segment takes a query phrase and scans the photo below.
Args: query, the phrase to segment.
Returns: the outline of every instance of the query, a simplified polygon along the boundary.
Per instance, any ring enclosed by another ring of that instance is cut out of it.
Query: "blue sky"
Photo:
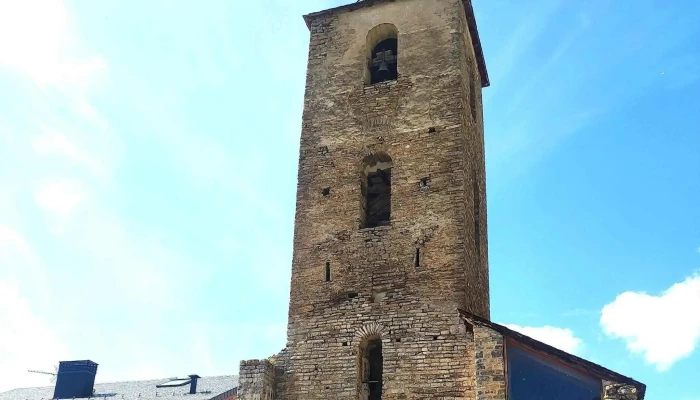
[[[58,360],[88,358],[100,363],[99,381],[153,378],[190,374],[234,374],[240,359],[266,357],[284,348],[299,138],[308,38],[301,15],[341,4],[342,0],[269,1],[9,1],[0,1],[0,377],[0,389],[48,384],[46,377],[25,373],[27,368],[51,370]],[[700,367],[700,200],[700,114],[697,107],[700,77],[700,5],[690,0],[655,1],[474,0],[474,4],[492,86],[484,90],[486,132],[492,319],[649,384],[647,399],[700,400],[700,383],[693,382]]]

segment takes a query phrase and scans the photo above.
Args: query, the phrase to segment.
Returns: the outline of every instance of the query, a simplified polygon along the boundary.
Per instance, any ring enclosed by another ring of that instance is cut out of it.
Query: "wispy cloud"
[[[68,138],[65,134],[41,124],[40,129],[42,133],[32,139],[32,146],[37,155],[49,157],[61,157],[79,165],[87,166],[94,173],[101,176],[105,174],[104,168],[100,163],[95,160],[91,153],[84,149],[79,149],[72,140]]]
[[[29,245],[20,234],[8,226],[3,224],[0,221],[0,260],[2,260],[4,265],[10,265],[10,258],[17,256],[28,259],[33,259],[34,255]]]
[[[568,353],[579,355],[583,347],[583,340],[579,338],[568,328],[558,328],[551,326],[542,326],[538,327],[513,325],[506,325],[506,327],[530,337],[536,339],[549,345],[555,347]]]
[[[29,386],[43,386],[48,384],[47,376],[27,373],[29,369],[52,371],[56,361],[65,357],[67,353],[66,348],[49,326],[42,322],[42,318],[36,315],[26,300],[17,284],[4,280],[0,277],[0,342],[0,373],[3,378],[0,382],[0,392],[16,387]],[[13,237],[9,239],[10,246],[15,247],[19,245],[21,253],[29,252],[25,244]],[[0,254],[2,254],[3,245],[2,241],[7,239],[6,235],[0,238]],[[0,226],[0,234],[7,233],[6,229]],[[16,260],[5,259],[1,261],[15,262]]]
[[[583,340],[575,336],[572,330],[565,328],[561,328],[549,326],[535,327],[509,324],[505,326],[520,333],[550,345],[551,346],[572,354],[579,355],[583,348]]]
[[[80,56],[69,14],[63,2],[56,0],[41,1],[37,0],[29,0],[18,2],[8,1],[0,3],[0,64],[14,69],[29,76],[40,86],[50,85],[59,87],[82,86],[86,78],[105,68],[106,64],[99,56]]]
[[[0,2],[0,72],[19,83],[31,118],[3,118],[0,128],[3,144],[0,153],[8,163],[0,163],[0,176],[10,176],[0,187],[0,304],[0,372],[2,384],[14,387],[47,383],[43,376],[31,381],[24,379],[27,368],[50,369],[60,358],[69,357],[102,358],[109,363],[122,365],[118,348],[104,345],[104,341],[117,343],[142,357],[142,373],[158,375],[139,376],[130,368],[101,367],[101,379],[157,377],[173,368],[159,351],[167,352],[168,327],[164,326],[161,318],[182,309],[196,292],[184,284],[197,285],[196,265],[172,243],[172,236],[161,229],[143,226],[128,219],[119,206],[125,195],[122,188],[106,177],[116,171],[120,140],[112,131],[112,124],[91,101],[95,91],[107,80],[108,61],[87,48],[77,33],[73,16],[60,0],[18,2]],[[32,227],[31,235],[23,236],[4,221]],[[49,288],[61,287],[61,298],[53,297]],[[84,335],[86,325],[97,332],[95,336]],[[61,316],[58,320],[48,317],[59,309]],[[46,268],[40,260],[50,258],[50,266]],[[61,223],[59,231],[53,224]]]
[[[515,26],[497,55],[490,62],[490,80],[493,82],[503,82],[513,70],[517,68],[521,57],[529,52],[541,33],[546,29],[548,22],[556,13],[562,4],[560,0],[546,0],[538,3],[538,7],[528,10],[528,15],[521,16]],[[493,87],[483,93],[485,102],[492,98],[496,93]]]
[[[82,201],[84,196],[83,191],[79,182],[75,180],[66,179],[46,184],[36,189],[34,196],[38,205],[45,211],[60,217],[67,217],[78,205]]]
[[[579,308],[575,308],[575,309],[568,310],[561,313],[562,316],[567,317],[588,317],[597,316],[601,313],[600,312],[599,310]]]
[[[33,146],[36,152],[40,154],[57,154],[67,156],[76,161],[81,159],[81,157],[73,143],[67,140],[65,136],[59,133],[48,133],[36,138],[32,142]]]
[[[639,292],[625,292],[617,296],[614,301],[604,306],[600,321],[605,333],[610,337],[623,339],[631,352],[642,354],[647,362],[656,366],[659,371],[666,371],[676,362],[690,355],[695,349],[700,339],[700,311],[700,274],[696,273],[683,281],[675,284],[657,296]]]

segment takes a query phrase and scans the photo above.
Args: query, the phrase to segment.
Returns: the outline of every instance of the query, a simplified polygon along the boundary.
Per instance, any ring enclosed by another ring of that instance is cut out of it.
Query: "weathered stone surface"
[[[268,360],[249,360],[241,362],[240,367],[239,377],[238,398],[242,400],[268,400],[275,399],[275,370],[273,364]]]
[[[306,92],[300,150],[287,351],[289,356],[284,399],[358,399],[358,346],[365,336],[376,333],[383,341],[384,374],[383,399],[470,398],[473,384],[473,365],[456,308],[464,308],[488,318],[489,312],[481,86],[462,4],[459,0],[400,0],[318,18],[312,22]],[[391,225],[360,230],[362,158],[380,152],[390,155],[392,162]],[[392,23],[398,31],[398,80],[367,87],[363,81],[369,52],[366,46],[367,33],[381,23]],[[325,283],[325,262],[330,262],[332,279]],[[420,249],[420,266],[415,268],[416,248]],[[330,195],[323,196],[324,188],[330,188]]]
[[[638,393],[638,389],[634,386],[630,384],[613,382],[611,381],[603,381],[603,385],[604,393],[603,400],[635,400],[639,399]]]
[[[504,363],[504,341],[503,336],[492,330],[485,327],[475,326],[473,330],[474,332],[474,364],[475,374],[476,400],[506,400],[506,395],[505,368]]]

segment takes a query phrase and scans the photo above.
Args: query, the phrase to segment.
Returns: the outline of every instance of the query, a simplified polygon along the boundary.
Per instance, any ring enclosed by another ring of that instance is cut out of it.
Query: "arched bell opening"
[[[368,65],[365,82],[367,84],[374,84],[394,80],[398,78],[398,32],[396,28],[393,24],[380,24],[371,30],[368,34],[366,47],[369,52]]]

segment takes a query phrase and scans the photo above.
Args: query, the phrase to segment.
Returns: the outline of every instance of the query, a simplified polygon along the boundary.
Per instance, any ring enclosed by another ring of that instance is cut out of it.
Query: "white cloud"
[[[580,338],[576,337],[570,329],[554,327],[550,326],[536,327],[525,326],[525,327],[510,324],[505,326],[532,338],[540,341],[571,354],[579,354],[583,346],[583,342]]]
[[[45,126],[41,126],[42,134],[35,137],[31,140],[33,148],[36,154],[43,156],[60,156],[69,159],[73,162],[87,167],[94,173],[103,177],[106,172],[104,167],[101,163],[96,161],[92,155],[84,149],[80,149],[65,135],[58,131],[49,128]]]
[[[31,282],[31,285],[26,285],[24,293],[36,301],[42,304],[50,304],[50,288],[46,273],[42,266],[39,258],[30,245],[20,233],[1,221],[0,222],[0,282]],[[0,324],[2,324],[2,319],[0,319]]]
[[[39,154],[44,155],[48,154],[55,155],[61,155],[66,156],[76,161],[81,161],[81,156],[73,143],[68,140],[63,134],[56,132],[47,132],[41,136],[37,137],[32,140],[32,144],[35,151]]]
[[[32,252],[29,246],[21,235],[14,230],[0,222],[0,260],[4,265],[8,265],[10,262],[10,257],[17,256],[27,259],[33,258]]]
[[[44,211],[55,214],[59,216],[67,216],[73,211],[82,200],[84,195],[81,186],[77,181],[71,180],[60,180],[43,186],[35,191],[34,197],[36,202]]]
[[[665,371],[677,361],[690,355],[696,347],[700,338],[700,278],[700,274],[696,274],[681,282],[675,284],[657,296],[636,292],[626,292],[621,294],[612,302],[603,307],[600,323],[608,336],[623,339],[631,352],[643,354],[647,362],[655,365],[659,371]]]
[[[17,287],[0,280],[0,343],[0,377],[0,392],[19,387],[44,386],[49,384],[49,376],[27,373],[28,369],[53,371],[53,366],[61,359],[65,358],[66,352],[63,344],[33,312],[29,305],[21,295]]]
[[[40,86],[51,85],[60,87],[82,85],[85,79],[106,68],[106,63],[99,56],[81,57],[77,55],[75,35],[71,28],[69,12],[60,0],[25,0],[21,1],[0,1],[0,64],[28,75]]]

